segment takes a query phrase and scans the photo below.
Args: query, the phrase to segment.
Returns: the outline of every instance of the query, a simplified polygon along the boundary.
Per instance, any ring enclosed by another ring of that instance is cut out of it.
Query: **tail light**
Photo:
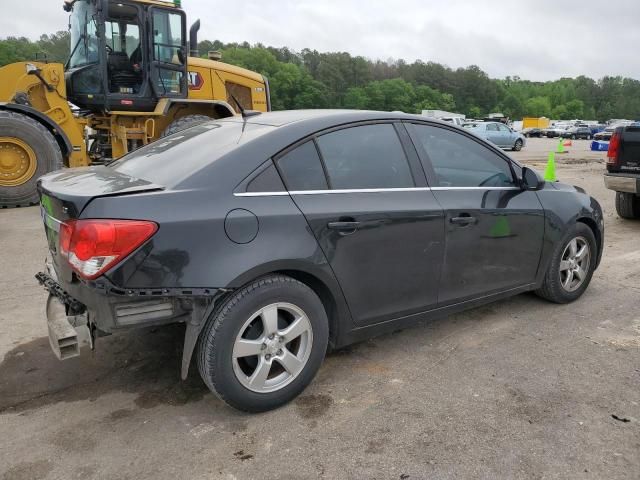
[[[621,139],[621,133],[617,131],[613,133],[610,139],[607,156],[607,164],[612,165],[617,165],[619,158]]]
[[[95,279],[114,266],[139,247],[155,234],[158,229],[157,224],[149,221],[127,220],[89,219],[85,220],[71,220],[64,222],[61,226],[59,239],[61,255],[65,257],[71,266],[81,277],[91,280]]]

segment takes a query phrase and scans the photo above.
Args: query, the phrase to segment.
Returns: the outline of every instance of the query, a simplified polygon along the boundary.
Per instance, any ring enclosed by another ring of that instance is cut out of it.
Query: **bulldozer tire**
[[[212,120],[212,117],[204,115],[188,115],[173,121],[164,131],[161,136],[161,138],[166,137],[173,134],[189,128],[202,123]]]
[[[7,111],[0,111],[0,208],[28,206],[39,202],[36,185],[38,177],[63,167],[63,157],[59,146],[52,134],[39,122],[23,114]]]

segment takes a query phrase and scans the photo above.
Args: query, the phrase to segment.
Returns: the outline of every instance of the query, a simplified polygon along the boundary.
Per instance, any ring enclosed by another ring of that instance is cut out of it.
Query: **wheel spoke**
[[[286,343],[290,342],[301,335],[305,332],[310,330],[311,328],[310,322],[306,316],[300,316],[293,321],[286,329],[280,332],[280,336],[284,337]]]
[[[571,265],[569,261],[568,260],[564,260],[560,262],[560,271],[565,271],[570,269],[571,267]]]
[[[276,305],[271,305],[262,310],[261,316],[263,320],[264,330],[264,335],[267,336],[276,333],[278,328],[278,310]]]
[[[259,355],[261,351],[262,347],[263,341],[262,339],[254,340],[243,339],[239,339],[234,346],[233,355],[234,358],[238,358],[250,356]]]
[[[573,278],[573,270],[568,270],[567,273],[567,275],[564,281],[565,282],[562,282],[564,288],[568,290],[570,288]]]
[[[588,245],[586,244],[584,244],[578,251],[576,255],[577,260],[581,261],[582,260],[585,258],[589,251]]]
[[[269,374],[271,367],[271,363],[261,358],[256,369],[249,379],[249,383],[252,387],[260,389],[260,388],[264,388],[266,380]]]
[[[576,256],[577,252],[577,241],[574,237],[574,239],[572,239],[569,245],[570,251],[570,257],[573,258]]]
[[[303,363],[292,353],[286,348],[284,348],[282,357],[275,358],[285,369],[290,375],[295,375],[302,369]]]
[[[578,267],[575,271],[575,275],[579,281],[581,281],[585,278],[586,274],[585,270],[580,266],[578,266]]]

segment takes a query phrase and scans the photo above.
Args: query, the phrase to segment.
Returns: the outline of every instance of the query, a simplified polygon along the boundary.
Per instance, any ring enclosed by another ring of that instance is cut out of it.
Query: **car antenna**
[[[262,112],[254,110],[245,110],[241,104],[235,96],[230,92],[227,93],[233,100],[240,111],[242,116],[245,121],[249,118],[255,116],[260,115]],[[222,78],[217,70],[214,70],[216,74],[226,89],[226,84]]]
[[[238,100],[233,94],[229,93],[229,94],[234,101],[240,111],[242,116],[245,120],[248,118],[255,116],[260,115],[262,112],[255,110],[247,110],[243,108],[241,104]]]

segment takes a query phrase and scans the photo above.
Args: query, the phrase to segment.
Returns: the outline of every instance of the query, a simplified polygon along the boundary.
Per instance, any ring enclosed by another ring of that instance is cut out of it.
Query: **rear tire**
[[[199,115],[189,115],[185,116],[173,121],[165,130],[161,135],[161,138],[166,137],[173,134],[187,129],[192,127],[212,120],[209,116],[197,114]]]
[[[575,301],[583,294],[590,282],[596,265],[598,252],[597,245],[593,231],[585,223],[577,222],[574,227],[569,230],[557,245],[546,273],[541,288],[534,292],[539,296],[555,303],[563,304]],[[570,243],[576,242],[578,254],[582,245],[587,247],[585,255],[589,257],[586,262],[573,255],[574,259],[572,263]],[[582,274],[571,272],[567,273],[568,270],[573,270],[574,266],[581,268]],[[571,278],[566,277],[570,274]]]
[[[37,181],[40,176],[63,167],[63,159],[60,147],[51,133],[39,122],[25,115],[9,111],[0,110],[0,207],[18,207],[38,204]]]
[[[207,386],[219,397],[234,408],[249,412],[261,412],[276,408],[290,401],[302,392],[315,376],[325,356],[329,333],[327,316],[323,304],[313,290],[306,285],[290,277],[282,275],[270,275],[255,280],[234,292],[212,314],[202,332],[198,344],[197,362],[200,373]],[[287,330],[299,321],[296,333]]]
[[[628,219],[636,219],[640,218],[640,197],[637,196],[631,193],[623,192],[616,192],[615,208],[618,214],[621,218]]]

